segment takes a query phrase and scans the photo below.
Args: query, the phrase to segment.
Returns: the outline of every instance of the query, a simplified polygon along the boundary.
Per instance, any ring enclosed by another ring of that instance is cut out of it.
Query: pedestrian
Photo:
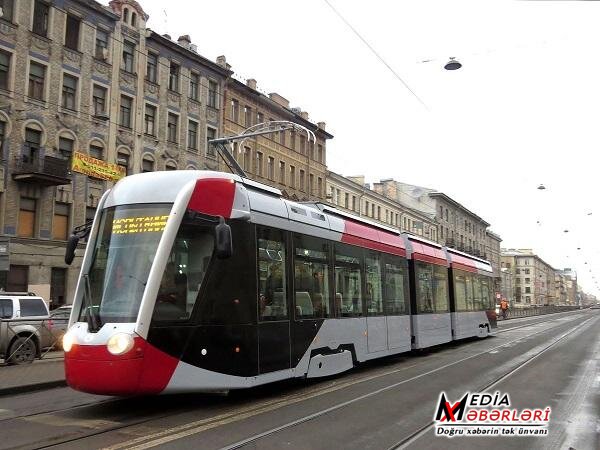
[[[500,306],[502,314],[503,319],[506,319],[507,317],[508,308],[509,306],[507,301],[504,297],[501,301]]]

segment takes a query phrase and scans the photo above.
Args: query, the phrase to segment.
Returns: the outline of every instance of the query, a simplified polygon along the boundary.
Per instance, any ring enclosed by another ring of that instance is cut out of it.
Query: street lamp
[[[454,58],[456,57],[450,57],[449,61],[445,64],[444,69],[449,70],[456,70],[461,68],[463,66],[462,65],[459,61]]]

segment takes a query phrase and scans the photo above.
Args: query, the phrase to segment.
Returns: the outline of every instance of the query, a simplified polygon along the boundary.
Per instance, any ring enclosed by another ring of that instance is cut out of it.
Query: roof
[[[451,198],[447,195],[441,192],[431,192],[427,194],[431,197],[439,197],[456,207],[464,210],[474,217],[475,217],[487,226],[490,226],[490,224],[479,216],[468,209],[461,204]]]
[[[302,117],[292,110],[281,105],[257,90],[234,78],[229,78],[228,82],[236,88],[243,91],[247,94],[255,97],[260,101],[266,104],[270,107],[277,110],[282,114],[286,115],[294,121],[308,128],[312,131],[323,135],[327,139],[331,139],[335,136],[320,128],[314,123]]]

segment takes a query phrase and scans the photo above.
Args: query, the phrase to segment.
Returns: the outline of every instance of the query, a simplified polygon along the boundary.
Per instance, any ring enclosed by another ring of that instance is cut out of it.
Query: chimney
[[[192,52],[197,53],[198,53],[198,49],[196,44],[190,44],[189,48]]]
[[[224,55],[220,55],[222,56],[218,56],[216,60],[216,63],[222,67],[228,70],[232,67],[228,64]]]
[[[365,186],[365,179],[364,175],[361,175],[357,176],[347,176],[346,178],[364,187],[368,187],[369,187],[368,184]]]
[[[169,40],[173,40],[172,39],[170,35],[165,33],[165,34],[162,35],[163,37]]]
[[[191,43],[191,39],[189,35],[183,35],[178,38],[177,43],[181,46],[187,49],[189,49]]]
[[[254,79],[247,79],[246,82],[247,86],[252,89],[256,90],[257,88],[257,81]]]
[[[284,108],[289,108],[289,101],[280,95],[276,93],[270,93],[269,96],[271,100],[272,100],[281,106],[286,107]]]
[[[322,121],[317,123],[318,128],[324,131],[325,131],[326,127],[326,123]]]
[[[301,117],[306,120],[309,120],[309,116],[308,112],[304,111],[301,111],[300,114]]]

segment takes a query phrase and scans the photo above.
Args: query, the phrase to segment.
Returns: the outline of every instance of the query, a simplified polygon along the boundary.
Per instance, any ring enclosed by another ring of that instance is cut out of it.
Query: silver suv
[[[47,305],[42,298],[32,293],[14,292],[0,292],[0,357],[13,364],[31,363],[35,358],[40,356],[42,348],[50,347],[55,339],[47,326],[49,314]]]

